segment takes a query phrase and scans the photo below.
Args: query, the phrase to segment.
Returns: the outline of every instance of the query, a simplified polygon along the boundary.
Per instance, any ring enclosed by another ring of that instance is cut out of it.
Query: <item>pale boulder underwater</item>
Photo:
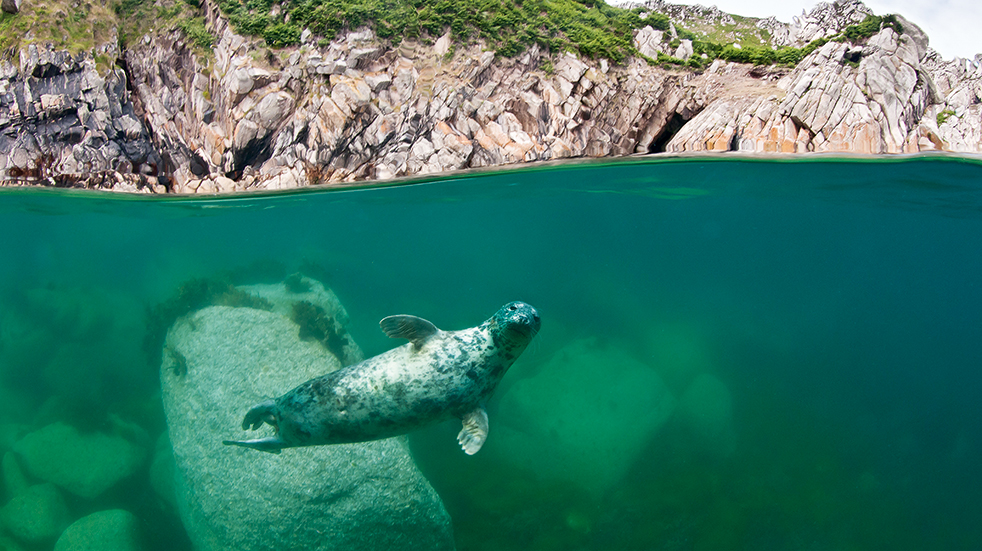
[[[379,326],[390,338],[406,338],[409,343],[358,363],[305,382],[282,396],[262,402],[249,410],[242,423],[243,430],[256,430],[266,423],[274,427],[276,435],[251,440],[227,441],[223,443],[276,453],[285,448],[371,441],[400,435],[454,417],[463,420],[458,442],[470,456],[480,450],[488,435],[488,419],[484,406],[507,370],[522,353],[539,330],[541,322],[538,312],[525,302],[513,302],[504,306],[482,325],[457,331],[442,331],[429,321],[411,315],[396,315],[382,319]]]

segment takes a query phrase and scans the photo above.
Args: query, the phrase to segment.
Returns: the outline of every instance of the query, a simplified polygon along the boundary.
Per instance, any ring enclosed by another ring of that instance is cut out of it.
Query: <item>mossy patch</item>
[[[936,117],[936,121],[938,126],[942,125],[950,119],[951,117],[956,116],[956,111],[949,109],[945,109],[938,113]]]

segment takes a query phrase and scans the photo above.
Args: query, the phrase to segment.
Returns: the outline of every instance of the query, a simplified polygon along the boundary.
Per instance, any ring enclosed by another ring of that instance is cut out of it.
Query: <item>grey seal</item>
[[[390,338],[406,338],[409,343],[360,362],[308,381],[279,397],[259,403],[247,412],[242,423],[243,430],[256,430],[266,423],[275,428],[276,435],[251,440],[223,441],[227,445],[235,445],[273,453],[285,448],[371,441],[400,435],[454,417],[461,418],[463,427],[457,439],[465,453],[472,455],[481,448],[488,435],[488,418],[484,406],[507,370],[522,353],[539,330],[541,322],[538,312],[525,302],[512,302],[502,307],[489,319],[476,327],[455,331],[442,331],[429,321],[410,315],[389,316],[381,320],[380,327]]]

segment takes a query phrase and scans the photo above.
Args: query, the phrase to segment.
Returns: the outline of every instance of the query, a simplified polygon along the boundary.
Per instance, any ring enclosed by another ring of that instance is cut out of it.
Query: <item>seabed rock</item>
[[[22,542],[33,545],[42,545],[54,541],[71,521],[66,503],[54,484],[41,484],[27,488],[11,499],[0,511],[0,519],[7,532]]]
[[[101,433],[82,433],[75,428],[62,422],[56,422],[25,436],[13,448],[25,469],[36,478],[52,483],[82,498],[94,499],[123,479],[135,473],[143,464],[147,456],[147,450],[120,436]]]
[[[197,551],[244,549],[259,551],[322,550],[454,549],[450,520],[436,492],[416,468],[401,437],[368,443],[288,449],[277,455],[222,445],[222,440],[264,436],[269,432],[244,433],[240,425],[245,412],[257,402],[280,395],[303,382],[341,367],[338,359],[316,340],[301,340],[300,327],[276,311],[214,306],[189,314],[175,323],[167,335],[161,370],[164,404],[174,453],[177,502],[181,518]]]
[[[108,510],[91,514],[71,524],[58,539],[54,547],[54,551],[140,551],[144,549],[143,539],[140,529],[140,522],[133,514],[123,510]]]
[[[638,362],[619,349],[599,346],[593,338],[574,342],[554,355],[535,375],[518,381],[503,395],[492,425],[487,448],[502,460],[534,472],[543,479],[569,481],[596,495],[601,495],[623,477],[649,441],[669,418],[676,402],[663,381],[653,369]]]

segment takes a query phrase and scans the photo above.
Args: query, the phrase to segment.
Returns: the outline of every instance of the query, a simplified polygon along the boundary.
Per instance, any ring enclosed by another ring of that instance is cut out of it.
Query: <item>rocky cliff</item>
[[[896,153],[941,150],[968,153],[982,152],[982,59],[942,61],[917,26],[900,18],[901,32],[887,25],[867,39],[825,42],[792,67],[751,65],[717,60],[707,66],[649,63],[663,55],[683,60],[694,55],[693,40],[647,26],[636,33],[635,46],[649,59],[634,58],[621,65],[564,54],[549,56],[533,48],[514,58],[501,58],[477,45],[453,44],[449,34],[429,43],[405,40],[395,48],[365,28],[339,36],[328,44],[304,32],[300,46],[271,51],[258,39],[237,35],[210,0],[200,7],[215,38],[212,54],[193,49],[180,31],[148,33],[121,53],[116,69],[100,75],[88,54],[72,57],[34,44],[20,52],[19,65],[0,65],[0,173],[5,183],[40,183],[161,192],[225,192],[383,179],[424,173],[572,157],[594,157],[664,152],[704,151]],[[823,4],[787,25],[768,18],[753,24],[769,46],[799,46],[819,38],[833,36],[871,13],[860,1]],[[668,14],[672,21],[687,28],[731,17],[713,9],[672,6],[655,1],[642,8]]]

